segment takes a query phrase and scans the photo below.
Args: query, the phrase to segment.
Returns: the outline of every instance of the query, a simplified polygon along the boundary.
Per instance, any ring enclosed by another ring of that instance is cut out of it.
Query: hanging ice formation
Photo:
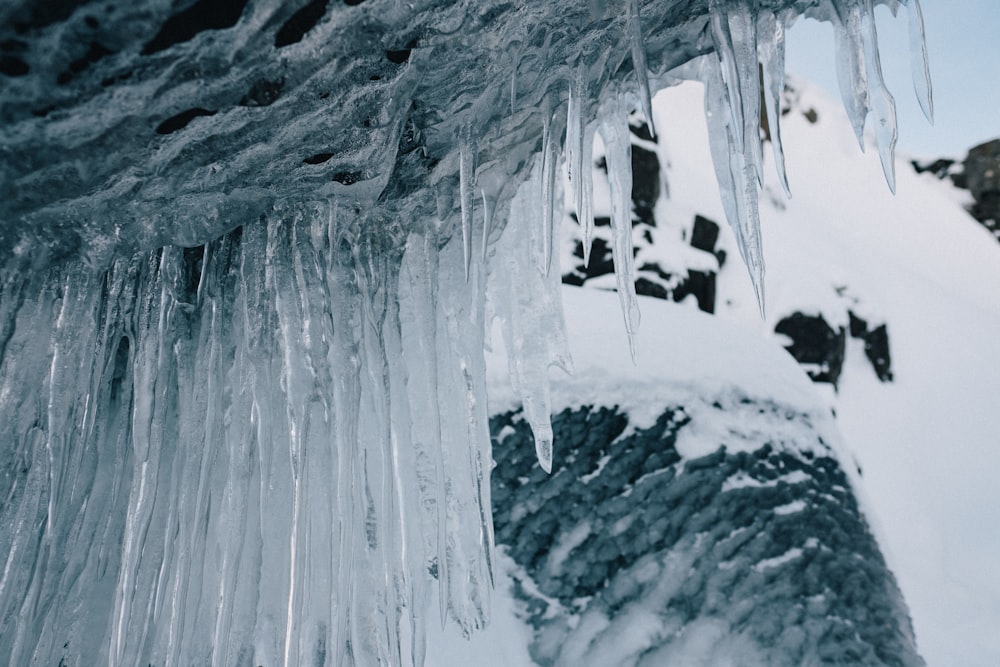
[[[643,31],[640,16],[655,15],[655,4],[626,0],[623,12],[608,18],[599,2],[553,33],[516,23],[507,42],[520,45],[494,72],[497,94],[469,102],[460,86],[450,103],[503,132],[484,132],[471,121],[429,139],[435,160],[420,155],[417,131],[400,119],[420,78],[399,74],[399,93],[376,116],[388,129],[377,149],[399,150],[398,165],[429,170],[432,191],[410,208],[392,203],[413,191],[387,174],[347,189],[367,172],[338,172],[321,197],[292,200],[199,247],[153,244],[155,216],[115,255],[117,229],[88,240],[90,259],[33,265],[30,245],[18,244],[0,272],[0,652],[11,664],[420,665],[428,606],[469,633],[487,622],[494,561],[489,476],[492,467],[483,352],[488,322],[499,317],[514,386],[535,435],[539,465],[548,471],[558,451],[549,421],[548,369],[570,367],[560,303],[556,223],[561,217],[557,163],[566,163],[575,211],[589,244],[593,229],[592,158],[594,132],[604,139],[612,191],[614,258],[626,331],[633,346],[640,316],[634,288],[627,114],[638,106],[652,122],[649,83],[687,72],[704,80],[711,147],[725,209],[763,307],[763,262],[757,208],[761,174],[760,109],[767,112],[776,164],[785,184],[779,124],[785,26],[802,8],[791,0],[770,11],[746,0],[712,0],[687,39],[705,54],[682,73],[670,39]],[[808,11],[835,24],[845,106],[859,134],[872,114],[887,176],[892,183],[893,104],[880,75],[872,0],[826,0]],[[909,8],[916,92],[929,117],[932,105],[918,1],[893,0]],[[614,24],[547,69],[537,67],[547,48],[577,44],[571,30]],[[365,133],[340,164],[375,154]],[[474,85],[469,61],[461,85]]]
[[[713,161],[726,215],[751,278],[762,315],[764,311],[764,262],[757,200],[763,177],[760,131],[761,106],[766,112],[777,173],[787,196],[791,196],[784,164],[780,127],[780,98],[784,76],[784,30],[796,15],[786,11],[776,13],[746,0],[711,0],[709,31],[713,52],[702,59],[699,74],[706,87],[705,104]],[[817,15],[834,23],[838,76],[844,105],[863,151],[865,121],[872,116],[881,162],[889,188],[895,192],[894,153],[897,137],[894,99],[886,87],[880,66],[873,0],[840,0],[817,8]],[[932,99],[922,17],[918,0],[894,0],[890,4],[895,13],[900,2],[909,6],[911,57],[915,91],[928,120],[932,120]]]

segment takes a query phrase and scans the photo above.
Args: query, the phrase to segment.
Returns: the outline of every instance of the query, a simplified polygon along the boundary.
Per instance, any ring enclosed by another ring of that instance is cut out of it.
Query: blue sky
[[[883,69],[887,84],[896,99],[900,134],[898,148],[901,153],[921,157],[963,156],[969,147],[1000,136],[1000,0],[922,0],[934,92],[935,124],[931,126],[920,111],[911,84],[906,8],[895,18],[882,6],[876,10]],[[828,24],[801,18],[788,33],[787,71],[825,86],[838,100],[832,29]]]

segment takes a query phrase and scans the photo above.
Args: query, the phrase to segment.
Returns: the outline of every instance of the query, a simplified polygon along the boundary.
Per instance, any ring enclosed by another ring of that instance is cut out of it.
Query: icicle
[[[589,266],[590,254],[593,242],[594,228],[593,199],[593,148],[595,128],[594,124],[586,124],[584,128],[581,149],[581,160],[582,170],[580,175],[582,208],[579,214],[583,230],[582,241],[585,266]]]
[[[467,128],[462,130],[462,134],[460,146],[460,193],[463,264],[466,278],[468,281],[472,249],[472,232],[475,167],[474,163],[476,150],[475,144],[471,139],[470,130]]]
[[[874,11],[872,0],[864,0],[860,24],[867,78],[869,98],[874,116],[876,137],[882,166],[890,191],[895,192],[895,148],[898,136],[895,103],[885,84],[881,67]]]
[[[540,157],[536,157],[531,175],[519,188],[511,202],[507,226],[496,244],[496,252],[491,267],[488,297],[500,321],[514,390],[521,398],[525,416],[532,430],[539,465],[547,472],[551,472],[553,457],[553,438],[550,420],[551,408],[547,370],[554,364],[568,370],[573,366],[567,350],[565,327],[562,314],[558,254],[553,254],[553,270],[546,276],[535,269],[533,246],[535,242],[533,227],[542,166]],[[558,196],[553,199],[558,206]]]
[[[438,256],[434,237],[410,235],[404,257],[404,289],[401,293],[401,305],[407,308],[401,316],[408,334],[404,339],[404,355],[409,361],[410,406],[412,439],[418,448],[418,476],[429,490],[429,503],[433,510],[423,521],[433,527],[425,538],[438,583],[439,616],[442,627],[446,624],[451,574],[447,554],[447,472],[442,446],[442,419],[439,408],[441,392],[438,358]]]
[[[745,144],[743,152],[739,150],[731,125],[731,115],[727,112],[731,105],[727,97],[730,92],[723,79],[724,69],[716,57],[707,56],[702,59],[700,70],[701,79],[705,82],[705,110],[709,131],[710,145],[714,167],[726,216],[751,279],[762,317],[764,316],[764,266],[759,219],[757,185],[749,149]]]
[[[517,72],[520,60],[520,43],[510,45],[513,50],[511,55],[512,61],[510,88],[510,114],[514,115],[516,108],[517,86]]]
[[[721,9],[720,0],[711,0],[709,21],[714,45],[720,63],[722,67],[722,80],[729,92],[726,96],[729,104],[730,124],[739,152],[743,153],[744,143],[744,129],[743,106],[740,102],[741,97],[739,93],[740,79],[740,74],[737,67],[738,59],[734,49],[727,13]]]
[[[566,137],[564,145],[568,175],[573,192],[573,200],[578,222],[582,229],[582,244],[584,265],[588,267],[593,235],[593,177],[592,170],[593,128],[584,122],[583,117],[585,84],[584,79],[584,69],[581,64],[577,69],[569,88]]]
[[[785,22],[783,17],[779,18],[771,11],[762,10],[758,18],[758,55],[762,66],[764,102],[776,170],[786,196],[791,197],[785,164],[780,126],[781,112],[781,95],[784,88],[785,60]]]
[[[540,232],[541,238],[541,262],[539,268],[544,275],[548,276],[551,266],[554,231],[554,218],[553,214],[556,166],[557,158],[551,130],[551,115],[545,111],[543,125],[541,186],[540,190],[541,226]]]
[[[757,29],[756,19],[747,4],[739,3],[732,6],[727,16],[732,49],[731,54],[724,50],[721,54],[735,56],[735,68],[738,78],[736,87],[730,89],[730,104],[740,110],[736,117],[742,119],[743,125],[739,132],[743,138],[739,145],[744,146],[753,165],[758,185],[763,185],[763,175],[760,134],[760,76],[758,62]]]
[[[911,70],[915,93],[924,115],[932,125],[934,121],[933,96],[924,22],[919,0],[904,0],[908,11],[908,23]]]
[[[613,256],[617,286],[633,361],[636,355],[636,336],[640,321],[640,314],[635,288],[635,268],[632,235],[632,201],[631,142],[627,116],[617,96],[602,105],[599,115],[601,136],[605,147],[611,193],[612,214],[611,219]]]
[[[483,231],[481,239],[481,260],[484,264],[487,259],[488,245],[493,226],[493,216],[495,203],[492,198],[488,198],[484,189],[481,192],[483,208]]]
[[[643,111],[651,136],[655,139],[656,133],[653,118],[650,87],[648,77],[648,72],[645,48],[643,41],[638,0],[628,0],[627,31],[631,49],[631,54],[640,94]]]
[[[861,18],[858,4],[853,2],[836,4],[837,14],[833,22],[838,80],[843,103],[860,147],[864,152],[864,125],[869,111],[868,76],[865,60],[865,51],[861,36]]]
[[[582,174],[583,170],[582,153],[582,145],[583,133],[581,108],[582,84],[581,72],[577,71],[569,86],[567,108],[566,136],[564,142],[564,153],[566,157],[567,175],[573,194],[574,210],[582,227],[583,191]],[[585,265],[589,254],[585,246]]]

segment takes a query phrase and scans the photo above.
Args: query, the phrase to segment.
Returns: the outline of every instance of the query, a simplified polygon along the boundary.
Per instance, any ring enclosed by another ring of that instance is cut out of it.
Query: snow
[[[785,515],[803,511],[807,506],[805,502],[801,500],[797,500],[782,506],[774,507],[773,512],[778,515]]]
[[[780,345],[780,338],[770,333],[778,317],[796,310],[820,313],[833,325],[844,322],[846,309],[888,325],[895,382],[879,383],[856,340],[848,339],[847,361],[837,393],[824,397],[836,410],[838,430],[864,472],[859,491],[912,612],[919,648],[930,666],[958,664],[987,667],[1000,663],[1000,579],[994,569],[1000,558],[1000,533],[992,529],[1000,503],[995,471],[1000,465],[995,443],[999,431],[1000,359],[995,333],[1000,330],[1000,245],[960,207],[968,195],[930,176],[914,174],[902,155],[897,161],[897,194],[894,198],[879,181],[877,161],[858,155],[852,132],[837,104],[816,90],[792,80],[798,96],[795,110],[815,109],[819,119],[813,125],[797,110],[785,116],[783,128],[792,200],[781,198],[779,180],[766,168],[761,210],[766,242],[768,320],[761,322],[743,272],[726,267],[719,276],[720,315]],[[659,95],[653,112],[676,122],[660,123],[664,154],[670,157],[671,200],[665,203],[665,215],[682,219],[695,213],[722,217],[718,198],[704,188],[714,171],[704,151],[704,127],[694,120],[700,114],[701,86],[687,83]]]
[[[754,565],[753,569],[759,572],[762,572],[768,569],[774,568],[801,557],[803,553],[802,549],[797,547],[788,550],[787,552],[773,558],[762,560]]]

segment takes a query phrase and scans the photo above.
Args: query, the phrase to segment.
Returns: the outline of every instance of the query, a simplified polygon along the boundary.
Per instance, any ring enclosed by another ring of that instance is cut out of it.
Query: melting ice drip
[[[0,555],[0,652],[16,664],[269,664],[422,664],[426,606],[436,594],[442,623],[448,615],[467,633],[487,622],[493,557],[489,472],[492,464],[485,397],[484,331],[494,315],[500,319],[513,382],[523,401],[541,467],[551,470],[553,449],[547,369],[554,364],[570,370],[560,303],[555,221],[560,220],[557,164],[564,160],[587,251],[593,228],[592,148],[595,131],[604,138],[612,195],[613,254],[626,329],[633,347],[639,322],[631,238],[631,164],[627,114],[637,107],[653,121],[638,3],[628,0],[625,27],[637,81],[598,101],[596,118],[584,118],[587,68],[579,66],[566,87],[566,108],[547,115],[538,155],[523,167],[523,183],[504,200],[488,169],[477,167],[474,128],[466,128],[456,144],[460,210],[417,234],[348,202],[288,208],[192,251],[173,247],[120,259],[102,273],[68,264],[41,275],[5,273],[0,288]],[[783,34],[793,15],[757,9],[757,3],[714,1],[705,33],[713,51],[682,72],[703,79],[715,164],[726,212],[763,305],[763,266],[757,208],[761,177],[760,107],[768,114],[775,158],[784,185],[778,97],[783,86]],[[866,117],[873,115],[886,178],[893,184],[894,109],[880,72],[872,0],[836,0],[816,9],[835,24],[843,97],[860,140]],[[915,88],[929,118],[931,98],[918,0],[892,0],[909,8]]]

